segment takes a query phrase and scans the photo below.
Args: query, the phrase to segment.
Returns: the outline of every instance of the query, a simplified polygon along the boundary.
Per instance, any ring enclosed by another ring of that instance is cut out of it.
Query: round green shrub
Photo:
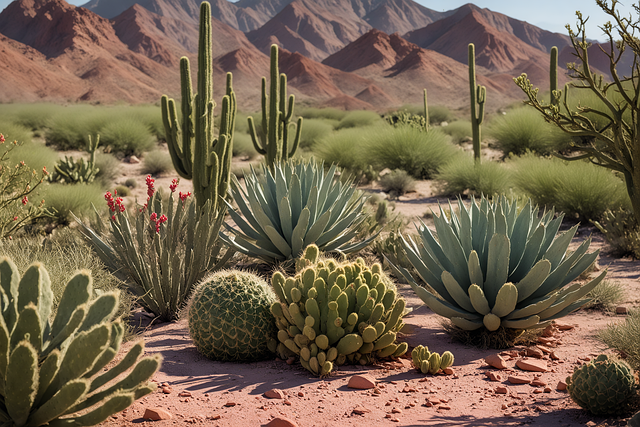
[[[270,308],[277,299],[273,291],[265,281],[254,274],[233,270],[228,270],[216,273],[204,279],[197,287],[192,298],[188,312],[189,331],[196,347],[201,354],[213,360],[222,361],[250,362],[268,359],[272,354],[268,349],[268,340],[276,336],[277,330]]]

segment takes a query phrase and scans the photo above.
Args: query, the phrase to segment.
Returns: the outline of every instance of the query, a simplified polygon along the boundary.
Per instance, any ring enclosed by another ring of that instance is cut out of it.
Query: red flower
[[[184,193],[180,192],[179,193],[179,197],[183,203],[185,201],[187,197],[191,195],[191,192]]]
[[[4,143],[5,142],[5,138],[3,134],[0,133],[0,143]]]
[[[26,196],[24,196],[22,200],[22,204],[25,205],[28,203],[28,197]]]
[[[16,216],[14,216],[13,220],[16,221],[18,220],[18,217]]]
[[[170,187],[171,192],[174,193],[179,182],[179,179],[173,179],[171,184]]]
[[[45,175],[48,175],[49,173],[46,169],[46,165],[45,167],[44,165],[42,170]]]
[[[155,191],[154,185],[155,181],[151,176],[152,175],[148,175],[146,178],[147,191],[148,199],[152,197]]]

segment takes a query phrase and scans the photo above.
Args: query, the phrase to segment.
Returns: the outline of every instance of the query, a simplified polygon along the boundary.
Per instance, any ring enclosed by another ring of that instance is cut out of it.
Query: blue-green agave
[[[322,252],[352,253],[360,250],[370,243],[376,236],[357,242],[352,242],[358,234],[358,227],[367,216],[362,209],[367,198],[349,182],[343,182],[336,179],[336,165],[325,172],[322,165],[314,162],[304,163],[280,162],[276,164],[273,172],[263,164],[258,174],[253,168],[250,173],[245,175],[246,192],[233,175],[231,182],[231,192],[240,212],[235,212],[229,203],[229,212],[239,230],[225,224],[231,235],[221,234],[223,240],[239,252],[273,263],[299,258],[307,245],[316,244]]]
[[[539,209],[528,202],[520,212],[516,203],[510,203],[502,196],[491,203],[483,197],[479,203],[474,199],[468,208],[458,199],[458,214],[451,206],[448,214],[440,206],[440,216],[433,215],[437,237],[423,224],[419,228],[420,240],[417,244],[411,238],[403,239],[404,252],[423,282],[429,285],[435,293],[420,285],[404,267],[397,266],[398,271],[406,278],[420,298],[436,313],[450,319],[457,326],[466,330],[475,330],[483,327],[490,331],[495,331],[502,327],[510,329],[526,329],[543,327],[553,320],[573,312],[590,300],[582,298],[604,278],[606,271],[585,285],[570,283],[591,266],[600,251],[587,253],[591,239],[586,239],[571,253],[567,249],[577,229],[577,225],[556,236],[564,215],[554,218],[553,210],[546,212],[539,218]]]

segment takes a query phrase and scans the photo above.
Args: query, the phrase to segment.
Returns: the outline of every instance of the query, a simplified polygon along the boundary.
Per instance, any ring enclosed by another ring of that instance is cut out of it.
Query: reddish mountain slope
[[[411,0],[384,0],[378,7],[367,14],[363,19],[373,27],[389,34],[397,32],[403,34],[416,29],[424,27],[453,13],[452,11],[443,13],[429,9]]]

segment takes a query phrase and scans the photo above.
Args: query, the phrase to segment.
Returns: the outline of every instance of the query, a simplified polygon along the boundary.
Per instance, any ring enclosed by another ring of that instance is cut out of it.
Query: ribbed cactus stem
[[[557,73],[558,65],[558,49],[556,46],[552,46],[550,54],[550,101],[551,105],[558,105],[559,99],[556,94],[558,89],[558,71]]]
[[[427,97],[427,90],[426,87],[423,91],[424,114],[425,118],[425,131],[428,131],[430,123],[429,119],[429,115]]]
[[[480,163],[481,159],[481,127],[484,117],[484,106],[486,98],[486,88],[477,84],[476,82],[475,63],[475,47],[473,43],[470,43],[468,47],[469,80],[470,86],[470,97],[471,117],[474,159],[476,163]]]
[[[198,206],[202,208],[208,199],[212,199],[212,204],[216,209],[221,206],[218,199],[226,197],[229,179],[236,109],[236,101],[232,86],[232,75],[227,73],[226,92],[222,105],[219,136],[215,138],[213,113],[216,104],[213,98],[211,8],[209,2],[202,2],[200,12],[200,25],[198,57],[197,95],[193,95],[189,61],[185,56],[180,62],[182,105],[182,124],[179,123],[175,102],[166,96],[162,96],[162,114],[169,150],[174,166],[181,177],[193,180],[194,193]]]

